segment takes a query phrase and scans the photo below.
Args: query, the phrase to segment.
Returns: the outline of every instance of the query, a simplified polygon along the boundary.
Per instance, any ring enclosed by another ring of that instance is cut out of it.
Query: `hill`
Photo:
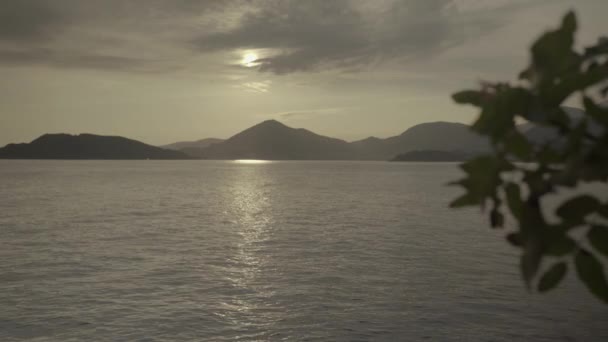
[[[421,124],[410,128],[400,135],[384,139],[373,137],[349,143],[343,140],[322,136],[305,129],[298,129],[289,127],[275,120],[267,120],[243,131],[224,141],[212,144],[204,148],[191,147],[180,149],[185,153],[197,158],[210,159],[248,159],[295,160],[388,160],[399,154],[411,151],[421,150],[446,151],[460,150],[470,153],[476,153],[487,148],[486,140],[470,130],[469,126],[458,123],[438,122]]]
[[[256,159],[279,160],[333,160],[356,159],[356,156],[351,145],[345,141],[319,135],[305,129],[297,129],[289,127],[275,120],[267,120],[243,131],[222,142],[211,145],[201,150],[198,156],[205,159]]]
[[[405,153],[411,151],[447,151],[460,150],[469,153],[475,153],[486,150],[488,146],[487,140],[474,132],[470,130],[469,126],[460,123],[440,122],[434,122],[430,123],[425,123],[414,126],[397,136],[381,139],[373,137],[351,143],[356,147],[361,159],[388,160],[399,154]]]
[[[0,158],[39,159],[186,159],[190,158],[217,159],[320,160],[390,160],[398,156],[410,159],[463,159],[449,154],[458,151],[467,155],[474,155],[488,150],[488,140],[472,131],[469,126],[459,123],[441,122],[423,123],[410,128],[399,135],[387,138],[370,137],[362,140],[351,142],[320,135],[305,129],[289,127],[275,120],[268,120],[249,128],[225,140],[211,138],[190,142],[183,142],[167,145],[168,150],[125,138],[83,134],[79,135],[55,134],[44,135],[28,144],[10,144],[0,150]],[[549,129],[528,123],[519,126],[521,130],[531,141],[549,141],[556,134]],[[574,118],[581,115],[570,109]]]
[[[160,148],[179,151],[186,149],[202,149],[207,147],[213,144],[218,143],[224,141],[224,139],[212,138],[206,138],[201,140],[193,141],[183,141],[161,146],[159,146]]]
[[[67,134],[46,134],[29,143],[17,144],[10,144],[0,149],[0,159],[190,159],[186,154],[176,151],[167,150],[122,137],[112,136],[102,136],[90,134],[71,135]]]

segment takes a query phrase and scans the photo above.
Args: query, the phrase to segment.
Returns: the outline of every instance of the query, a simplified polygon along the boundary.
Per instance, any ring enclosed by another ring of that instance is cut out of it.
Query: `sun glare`
[[[259,63],[256,63],[256,62],[258,58],[257,54],[253,53],[246,53],[243,57],[241,61],[241,64],[246,67],[252,67],[257,65]]]
[[[240,159],[238,160],[234,160],[235,163],[244,164],[262,164],[269,163],[272,161],[266,160],[247,159]]]

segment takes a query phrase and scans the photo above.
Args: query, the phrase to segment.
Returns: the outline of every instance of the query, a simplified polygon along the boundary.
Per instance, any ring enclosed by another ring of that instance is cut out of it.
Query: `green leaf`
[[[549,123],[557,128],[558,130],[570,127],[571,123],[570,117],[561,107],[551,111],[550,110],[547,118]],[[562,99],[558,99],[557,102],[560,103],[564,100]],[[572,92],[568,91],[568,95]]]
[[[542,92],[541,96],[552,105],[558,105],[571,95],[574,91],[583,90],[603,81],[608,74],[608,66],[602,65],[584,72],[573,72],[566,75],[562,76],[559,83],[546,86],[541,90]]]
[[[479,91],[471,90],[464,90],[466,91],[461,91],[453,94],[452,97],[455,102],[461,104],[471,104],[475,106],[481,106],[483,101],[483,92]]]
[[[520,72],[518,75],[518,79],[523,80],[533,80],[535,72],[533,71],[535,71],[533,67],[528,67]]]
[[[491,99],[484,104],[482,111],[479,117],[473,124],[472,128],[477,132],[491,137],[493,141],[501,141],[506,134],[513,131],[514,127],[514,119],[517,115],[526,116],[532,101],[532,95],[529,90],[519,87],[512,87],[507,84],[499,84],[495,86],[494,93]]]
[[[577,273],[582,282],[586,285],[590,292],[600,299],[607,303],[608,303],[608,284],[606,281],[603,269],[601,263],[590,253],[584,250],[580,250],[575,257],[575,262]]]
[[[559,74],[569,70],[576,70],[580,64],[580,57],[573,51],[574,33],[577,27],[576,18],[573,12],[569,12],[562,20],[562,25],[559,29],[545,33],[532,45],[532,58],[534,66],[542,72],[543,77],[545,77],[544,83],[551,81]]]
[[[507,241],[512,245],[517,247],[521,247],[523,244],[521,234],[517,233],[511,233],[506,236]]]
[[[546,243],[546,254],[554,256],[563,256],[568,254],[572,252],[576,247],[576,243],[568,236],[562,231],[550,230],[546,233],[542,235]]]
[[[541,247],[538,240],[534,238],[528,238],[524,243],[524,251],[521,257],[520,262],[520,267],[525,283],[529,289],[532,281],[537,272],[542,260],[542,256]]]
[[[577,22],[575,13],[573,11],[569,11],[564,17],[562,20],[562,27],[561,29],[567,32],[572,34],[573,33],[577,30]]]
[[[493,156],[481,156],[461,164],[461,168],[467,173],[468,178],[463,179],[457,183],[467,190],[467,194],[452,202],[451,207],[458,207],[477,204],[483,204],[485,199],[490,197],[494,198],[497,191],[497,187],[501,184],[500,172],[512,168],[512,164]]]
[[[507,204],[511,212],[516,219],[520,221],[521,219],[523,202],[522,204],[520,189],[518,185],[513,183],[508,183],[505,187],[505,192],[506,196]]]
[[[567,264],[564,262],[559,262],[551,267],[548,271],[544,273],[539,282],[538,287],[538,292],[545,292],[550,290],[557,286],[565,276],[567,272]]]
[[[506,150],[522,160],[527,160],[531,154],[533,150],[531,143],[527,139],[524,135],[518,132],[514,131],[508,137],[505,142]]]
[[[585,217],[590,214],[596,211],[600,207],[600,202],[596,198],[589,195],[582,195],[577,197],[576,197],[569,200],[564,203],[557,209],[556,214],[563,219],[568,222],[577,223],[582,223]]]
[[[493,168],[497,162],[495,156],[485,156],[480,156],[470,160],[462,164],[461,163],[461,167],[466,173],[471,174],[477,174],[481,173],[486,169]]]
[[[588,57],[595,57],[600,55],[604,55],[608,54],[608,38],[606,37],[600,37],[597,42],[596,45],[586,48],[585,52],[585,56]]]
[[[608,256],[608,227],[596,225],[593,225],[589,231],[587,236],[590,243],[597,251],[607,256]]]
[[[598,213],[602,216],[608,218],[608,204],[605,204],[598,208]]]
[[[592,101],[589,97],[585,96],[583,99],[583,101],[586,113],[590,116],[598,123],[608,128],[608,110],[598,106],[597,104]]]
[[[495,208],[491,210],[490,214],[490,218],[491,226],[494,228],[498,228],[503,227],[504,223],[504,215],[497,209]]]
[[[467,193],[458,198],[450,203],[450,207],[453,208],[459,208],[467,206],[472,206],[481,204],[481,202],[480,198],[472,196],[471,194]]]
[[[537,153],[537,157],[539,162],[545,164],[549,164],[558,163],[562,161],[562,157],[552,146],[546,145],[541,147],[540,151]]]

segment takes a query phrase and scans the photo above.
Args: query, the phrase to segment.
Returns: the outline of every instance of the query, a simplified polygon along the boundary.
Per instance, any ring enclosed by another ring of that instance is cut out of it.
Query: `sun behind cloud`
[[[240,64],[246,67],[253,67],[259,64],[256,62],[258,59],[258,55],[254,53],[250,52],[244,54]]]

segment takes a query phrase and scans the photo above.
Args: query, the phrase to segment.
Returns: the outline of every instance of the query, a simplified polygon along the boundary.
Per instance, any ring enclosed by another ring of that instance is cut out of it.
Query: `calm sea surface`
[[[504,242],[499,232],[490,230],[478,210],[447,210],[447,202],[461,191],[442,185],[460,176],[455,164],[426,164],[355,162],[277,162],[260,164],[212,161],[0,161],[0,341],[418,341],[608,341],[608,306],[601,305],[577,283],[570,280],[548,295],[528,295],[520,281],[515,251]]]

